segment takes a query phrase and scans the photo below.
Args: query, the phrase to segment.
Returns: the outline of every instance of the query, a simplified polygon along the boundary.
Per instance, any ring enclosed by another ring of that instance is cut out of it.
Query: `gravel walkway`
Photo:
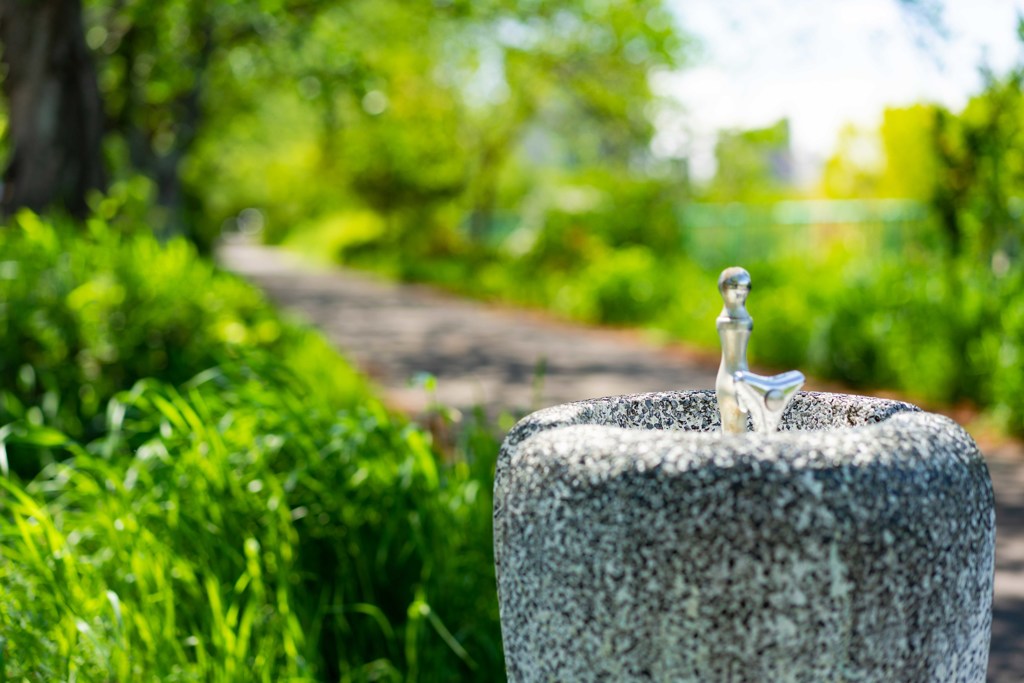
[[[598,396],[665,390],[713,387],[718,359],[704,354],[659,348],[635,334],[594,329],[553,321],[549,316],[463,300],[425,287],[390,283],[365,274],[313,268],[280,251],[239,242],[224,244],[219,252],[220,263],[262,287],[277,304],[299,312],[322,329],[343,352],[374,379],[393,405],[414,414],[426,409],[429,398],[422,388],[410,387],[410,378],[424,371],[437,377],[436,400],[465,410],[482,404],[492,416],[504,411],[519,415],[538,407]],[[989,682],[1020,683],[1024,680],[1024,460],[1017,447],[986,452],[996,493],[997,511],[997,559],[992,651],[989,670]]]

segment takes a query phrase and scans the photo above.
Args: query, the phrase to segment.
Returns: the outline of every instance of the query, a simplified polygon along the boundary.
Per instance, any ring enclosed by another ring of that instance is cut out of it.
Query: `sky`
[[[763,127],[788,116],[799,179],[810,180],[834,148],[839,129],[848,122],[867,127],[878,127],[884,107],[930,100],[958,110],[982,85],[979,67],[984,62],[1002,74],[1024,56],[1016,35],[1017,14],[1024,14],[1024,0],[942,0],[937,3],[941,8],[939,33],[895,0],[668,0],[686,33],[696,40],[690,65],[679,72],[655,76],[654,91],[678,103],[679,112],[664,111],[654,149],[661,154],[689,156],[694,177],[707,180],[714,172],[713,147],[718,129]]]

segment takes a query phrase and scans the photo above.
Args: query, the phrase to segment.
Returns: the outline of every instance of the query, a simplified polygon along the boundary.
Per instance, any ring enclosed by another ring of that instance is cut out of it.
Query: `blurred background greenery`
[[[321,259],[444,286],[471,296],[541,307],[581,321],[643,327],[665,337],[714,348],[715,297],[707,296],[721,268],[740,262],[755,274],[756,360],[875,390],[893,389],[936,406],[968,402],[1001,429],[1024,434],[1024,267],[1020,261],[1024,199],[1024,60],[980,69],[976,87],[957,104],[922,101],[879,107],[877,124],[850,123],[809,174],[798,155],[795,121],[782,115],[745,128],[723,121],[709,148],[712,172],[700,172],[693,153],[664,142],[685,136],[688,112],[660,86],[700,63],[705,50],[688,26],[685,4],[659,0],[225,0],[0,0],[4,106],[0,111],[0,153],[7,159],[0,202],[7,226],[0,234],[0,510],[0,680],[86,677],[235,680],[496,680],[502,667],[489,545],[490,478],[496,444],[485,426],[467,429],[453,450],[433,446],[428,435],[383,409],[359,377],[312,332],[282,318],[250,286],[218,271],[205,260],[222,233],[241,233]],[[895,12],[934,55],[948,31],[942,1],[879,0]],[[988,27],[1011,40],[1023,35],[1019,20]],[[764,2],[734,8],[756,21]]]
[[[963,107],[923,103],[886,107],[876,128],[851,123],[838,132],[832,151],[809,176],[794,144],[794,125],[785,117],[758,128],[720,130],[714,144],[713,174],[694,175],[692,154],[661,150],[687,113],[656,84],[700,62],[702,46],[687,33],[685,10],[661,0],[393,2],[389,0],[241,0],[209,6],[190,0],[83,3],[79,36],[63,22],[50,22],[51,38],[79,42],[68,63],[81,77],[48,115],[77,123],[90,142],[38,144],[44,72],[32,69],[30,53],[9,50],[6,208],[62,204],[74,214],[147,226],[163,237],[183,234],[205,252],[224,231],[244,231],[327,260],[370,268],[404,279],[433,281],[473,296],[514,300],[587,321],[645,326],[708,347],[716,341],[696,320],[707,320],[709,305],[680,294],[708,284],[722,267],[739,261],[758,272],[758,362],[793,366],[858,387],[901,389],[920,401],[979,404],[1001,427],[1024,431],[1016,364],[1020,353],[1021,99],[1022,61],[998,71],[986,67]],[[948,33],[939,1],[892,0],[892,10],[932,37]],[[55,177],[46,196],[31,193],[33,178],[46,172],[30,160],[48,155],[81,165],[79,180]],[[991,26],[1012,41],[1017,25]]]

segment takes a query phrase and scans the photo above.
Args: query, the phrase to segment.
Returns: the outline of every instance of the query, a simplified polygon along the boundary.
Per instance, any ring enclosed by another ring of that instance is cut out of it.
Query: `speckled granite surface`
[[[715,432],[718,417],[713,392],[673,392],[599,399],[542,410],[524,419],[509,433],[499,458],[495,489],[495,555],[509,681],[984,681],[990,636],[994,533],[993,501],[988,471],[971,439],[955,422],[899,402],[829,394],[800,393],[784,417],[780,434],[723,436]]]

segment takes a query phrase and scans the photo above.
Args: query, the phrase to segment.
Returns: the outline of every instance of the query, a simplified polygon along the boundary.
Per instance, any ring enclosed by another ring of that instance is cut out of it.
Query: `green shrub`
[[[660,264],[650,250],[645,247],[634,246],[618,250],[609,250],[591,261],[562,291],[562,295],[554,300],[554,308],[577,319],[613,324],[640,323],[658,319],[670,293],[663,284],[664,275],[671,270]]]
[[[0,429],[0,678],[0,680],[420,681],[501,680],[503,672],[490,536],[492,468],[497,445],[481,430],[468,432],[457,452],[441,460],[426,434],[389,414],[320,336],[279,319],[250,286],[205,264],[180,242],[159,246],[150,236],[118,237],[96,224],[82,236],[25,215],[3,238],[18,257],[40,256],[21,271],[37,275],[33,283],[6,284],[20,296],[18,315],[5,318],[26,347],[16,351],[50,394],[11,390],[24,415]],[[132,387],[88,409],[43,409],[49,395],[75,395],[89,365],[60,363],[109,346],[96,393],[118,391],[107,370]],[[104,327],[104,317],[122,310],[124,300],[163,305],[164,311],[137,310],[140,328],[120,335]],[[16,450],[50,464],[25,485],[7,469],[6,456]],[[168,360],[128,341],[147,337],[148,328],[180,356]],[[195,315],[195,334],[173,339],[168,330]],[[61,421],[73,427],[88,424],[89,441],[56,430]],[[191,379],[176,383],[131,374],[150,370],[166,379],[190,372]],[[90,269],[74,262],[94,254]],[[76,307],[76,295],[91,303]]]
[[[103,431],[103,410],[109,398],[146,376],[177,384],[220,361],[237,359],[250,349],[276,349],[284,344],[282,324],[259,292],[239,279],[219,273],[182,239],[161,245],[148,234],[130,235],[117,232],[98,220],[90,221],[85,235],[77,226],[44,222],[33,214],[23,213],[0,233],[0,348],[0,421],[23,419],[59,429],[76,438],[91,439]]]

